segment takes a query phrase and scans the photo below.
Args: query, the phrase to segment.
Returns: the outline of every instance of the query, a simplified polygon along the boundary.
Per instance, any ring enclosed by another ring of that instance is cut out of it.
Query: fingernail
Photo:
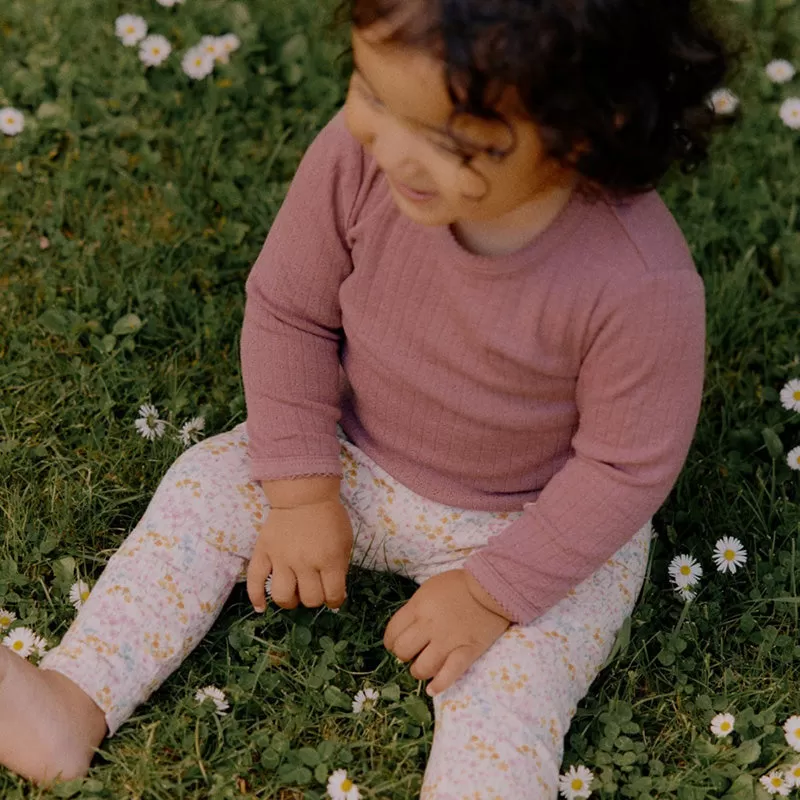
[[[265,613],[266,607],[264,606],[255,606],[254,608],[255,612],[260,614]]]
[[[430,686],[426,688],[426,692],[430,697],[434,697],[436,694],[436,692],[432,690]]]

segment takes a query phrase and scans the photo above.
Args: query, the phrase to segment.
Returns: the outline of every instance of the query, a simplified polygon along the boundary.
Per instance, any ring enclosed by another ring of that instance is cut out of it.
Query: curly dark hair
[[[446,79],[455,114],[468,114],[487,119],[502,119],[495,108],[502,91],[512,86],[523,106],[522,112],[536,123],[550,155],[576,169],[590,185],[621,196],[651,190],[674,162],[689,170],[705,159],[713,117],[706,98],[727,73],[729,56],[718,35],[687,0],[344,0],[343,10],[357,30],[391,18],[390,40],[432,53],[444,62]]]

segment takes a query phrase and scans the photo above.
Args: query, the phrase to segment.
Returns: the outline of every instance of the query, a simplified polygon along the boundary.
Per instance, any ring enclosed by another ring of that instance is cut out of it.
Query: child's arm
[[[342,319],[338,297],[339,287],[352,269],[347,233],[361,181],[362,154],[338,115],[320,134],[306,153],[247,283],[247,298],[241,345],[242,368],[248,413],[247,425],[252,479],[271,480],[306,475],[341,475],[336,425],[339,418],[339,357]]]
[[[677,270],[646,274],[624,286],[611,287],[600,303],[577,381],[578,429],[572,440],[573,455],[520,518],[469,558],[464,566],[515,622],[526,624],[557,603],[569,590],[593,573],[641,528],[665,500],[685,459],[695,429],[701,399],[704,358],[704,302],[702,282],[694,270]]]

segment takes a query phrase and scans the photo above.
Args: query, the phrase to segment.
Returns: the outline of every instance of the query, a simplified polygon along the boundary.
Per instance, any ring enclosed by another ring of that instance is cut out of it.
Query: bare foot
[[[58,672],[39,669],[0,645],[0,764],[20,775],[37,783],[49,783],[56,779],[68,780],[85,775],[89,768],[95,748],[100,744],[106,733],[105,717],[100,708],[73,682]]]

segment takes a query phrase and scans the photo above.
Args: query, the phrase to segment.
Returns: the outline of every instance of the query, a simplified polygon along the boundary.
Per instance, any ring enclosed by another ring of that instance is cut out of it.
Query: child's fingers
[[[328,570],[320,572],[320,577],[324,592],[324,597],[326,605],[331,608],[339,608],[343,603],[346,597],[346,569],[342,570]]]
[[[436,695],[452,686],[469,668],[477,658],[473,649],[460,647],[451,651],[444,663],[426,689],[426,693],[430,696]]]
[[[430,678],[434,678],[442,669],[448,656],[447,651],[431,642],[427,642],[427,646],[412,645],[415,651],[416,658],[409,671],[412,676],[419,680],[426,680]],[[408,660],[398,655],[403,661]]]
[[[409,625],[397,635],[391,649],[392,653],[404,663],[417,657],[411,674],[418,679],[433,677],[445,660],[446,652],[441,653],[441,649],[431,646],[432,639],[431,632],[425,626],[415,622]]]
[[[263,613],[266,608],[266,594],[265,585],[267,577],[272,572],[272,563],[267,553],[256,548],[253,553],[247,571],[247,590],[249,598],[256,612]]]
[[[300,601],[304,606],[311,608],[316,608],[323,605],[325,598],[319,572],[316,570],[312,569],[304,572],[296,572],[297,578],[297,590]]]
[[[278,564],[273,566],[271,588],[271,598],[278,605],[286,609],[292,609],[297,607],[299,603],[297,588],[297,578],[294,572],[291,568]]]
[[[406,602],[392,617],[386,627],[383,638],[383,644],[388,651],[394,652],[395,643],[399,635],[408,627],[413,624],[416,618],[416,607],[413,596],[410,601]]]

